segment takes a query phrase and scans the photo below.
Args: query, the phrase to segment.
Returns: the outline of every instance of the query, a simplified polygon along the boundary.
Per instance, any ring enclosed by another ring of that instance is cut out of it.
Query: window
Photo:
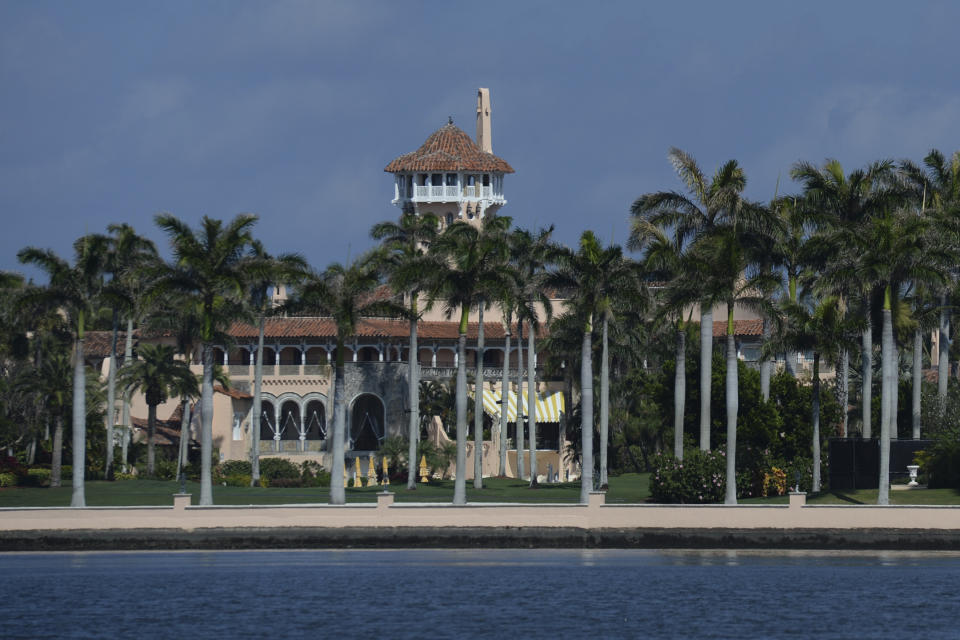
[[[439,174],[431,174],[431,186],[443,186],[443,175],[438,173]]]
[[[453,214],[451,213],[447,213],[446,216],[446,225],[450,226],[453,222]]]
[[[490,186],[490,175],[488,174],[484,174],[483,177],[483,186]]]

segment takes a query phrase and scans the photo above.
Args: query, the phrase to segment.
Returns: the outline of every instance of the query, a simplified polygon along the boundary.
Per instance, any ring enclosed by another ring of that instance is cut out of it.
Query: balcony
[[[414,185],[412,195],[408,195],[405,190],[399,191],[394,203],[409,201],[417,203],[431,203],[473,201],[485,200],[494,203],[505,203],[502,193],[495,192],[493,186],[446,186]]]

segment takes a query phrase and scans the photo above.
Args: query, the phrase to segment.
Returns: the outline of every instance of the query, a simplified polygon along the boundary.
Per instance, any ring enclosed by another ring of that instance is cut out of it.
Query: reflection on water
[[[335,550],[327,551],[289,551],[0,554],[4,591],[0,603],[1,637],[30,638],[43,636],[165,638],[245,635],[372,638],[561,637],[738,638],[742,637],[901,638],[922,630],[922,638],[955,638],[960,627],[955,585],[960,581],[960,552],[906,552],[686,550]]]

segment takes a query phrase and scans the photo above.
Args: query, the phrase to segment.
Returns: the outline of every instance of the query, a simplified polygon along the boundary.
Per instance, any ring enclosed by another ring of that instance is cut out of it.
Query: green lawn
[[[86,501],[88,506],[139,506],[172,505],[172,494],[179,491],[179,485],[175,481],[144,480],[112,481],[93,481],[86,484]],[[537,489],[530,489],[526,482],[511,479],[487,478],[483,490],[474,490],[471,481],[467,481],[467,500],[473,502],[574,503],[579,501],[580,484],[572,483],[542,485]],[[251,488],[214,486],[214,504],[261,504],[326,503],[329,489],[325,488]],[[30,488],[20,487],[0,489],[0,507],[45,506],[69,506],[72,489],[68,486],[59,488]],[[610,479],[609,502],[625,503],[645,501],[649,496],[649,474],[626,474]],[[389,486],[397,502],[451,502],[453,494],[453,481],[433,481],[408,492],[403,484]],[[347,501],[352,503],[375,502],[375,494],[384,487],[366,487],[346,490]],[[187,482],[187,492],[193,494],[193,504],[198,503],[199,483]]]
[[[171,481],[145,480],[131,480],[115,482],[95,481],[86,483],[87,506],[172,506],[172,494],[179,491],[178,483]],[[473,490],[471,481],[467,483],[467,502],[576,503],[579,499],[579,485],[575,483],[545,485],[532,491],[525,482],[511,479],[487,478],[484,490]],[[327,503],[328,488],[249,488],[214,486],[214,502],[221,505]],[[71,487],[53,488],[0,488],[0,507],[47,506],[70,506]],[[620,504],[645,502],[649,497],[649,474],[625,474],[611,478],[606,502]],[[390,486],[397,502],[451,502],[453,493],[453,481],[434,481],[408,492],[403,484]],[[890,491],[890,504],[947,505],[960,505],[960,492],[949,489]],[[808,496],[808,504],[876,504],[877,490],[860,490],[845,492],[829,492]],[[375,494],[384,487],[366,487],[346,490],[348,503],[375,502]],[[742,499],[740,504],[787,504],[787,495],[781,497]],[[187,487],[195,505],[199,496],[199,485],[189,481]]]

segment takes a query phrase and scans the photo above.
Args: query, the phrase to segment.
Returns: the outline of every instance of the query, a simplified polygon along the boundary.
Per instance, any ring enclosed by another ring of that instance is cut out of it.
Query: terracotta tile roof
[[[388,164],[384,171],[392,173],[407,171],[476,171],[506,173],[514,173],[514,169],[504,160],[490,153],[484,152],[464,131],[449,123],[430,135],[421,147],[415,151],[400,156]]]
[[[336,325],[330,317],[292,317],[290,318],[267,318],[265,325],[265,337],[273,339],[292,339],[319,338],[332,340],[336,338]],[[358,323],[356,336],[363,338],[409,338],[409,322],[405,320],[376,318],[364,318]],[[459,325],[455,321],[421,321],[418,326],[418,339],[423,340],[454,340],[458,339]],[[236,322],[230,329],[229,334],[237,339],[257,339],[258,333],[256,326]],[[484,322],[485,339],[500,340],[504,338],[504,328],[501,322]],[[468,324],[467,336],[469,340],[476,340],[478,333],[479,323],[473,322]],[[545,329],[541,328],[538,335],[542,337],[546,335]]]
[[[164,420],[158,418],[156,422],[156,429],[154,437],[154,444],[159,445],[172,445],[179,442],[182,420],[182,408],[179,403],[176,408],[168,418]],[[148,420],[145,418],[139,418],[131,415],[131,426],[135,429],[142,431],[145,439],[148,432]]]
[[[734,332],[735,336],[762,336],[762,320],[734,320]],[[726,321],[715,321],[713,324],[713,335],[715,338],[720,337],[725,337],[726,333],[727,325]]]
[[[221,385],[214,385],[214,392],[223,394],[234,399],[251,399],[253,396],[249,393],[232,388],[228,390]]]
[[[84,357],[92,357],[105,358],[110,355],[110,351],[112,335],[112,331],[87,331],[84,335]],[[117,347],[118,355],[122,356],[126,337],[126,331],[120,331],[118,334]],[[135,330],[134,335],[134,340],[136,341],[139,333]]]

